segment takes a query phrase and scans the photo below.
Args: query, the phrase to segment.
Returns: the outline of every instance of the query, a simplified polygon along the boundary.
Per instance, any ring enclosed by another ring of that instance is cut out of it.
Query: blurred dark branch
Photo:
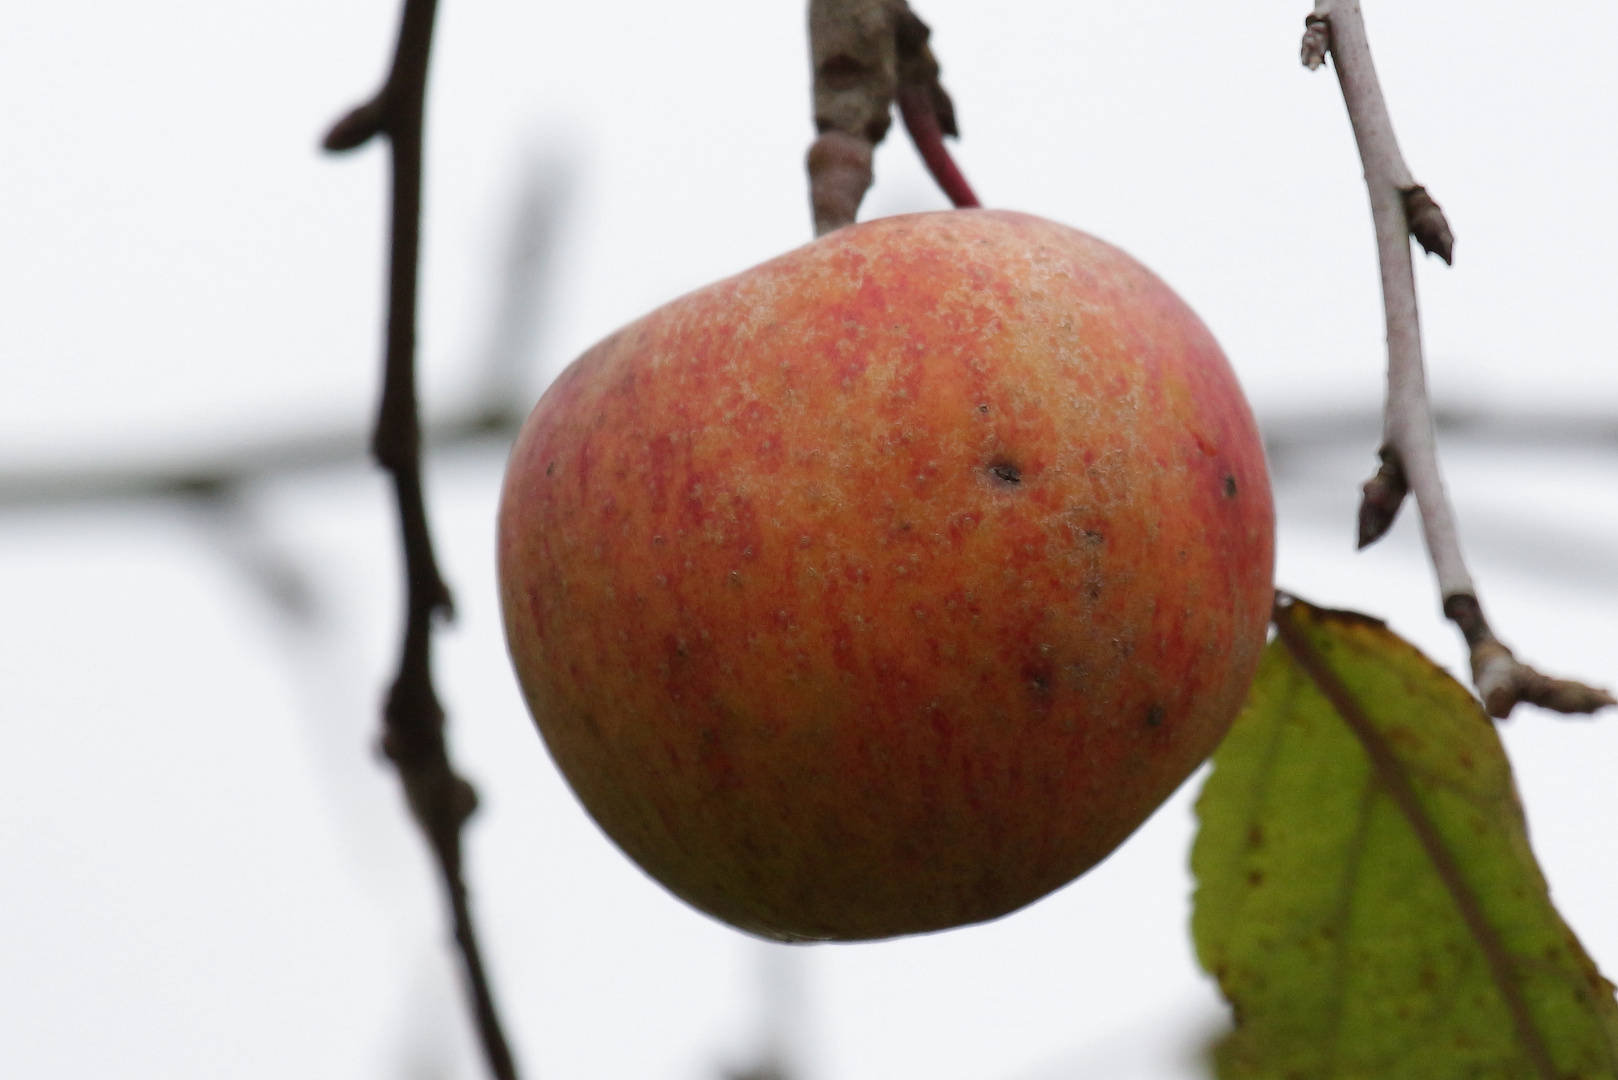
[[[259,482],[306,471],[357,466],[366,458],[366,437],[358,427],[345,430],[335,425],[329,429],[288,433],[184,458],[132,461],[126,458],[102,463],[0,467],[0,509],[117,499],[210,497],[223,489],[241,489]],[[424,440],[435,449],[484,443],[503,447],[514,437],[520,422],[517,402],[478,401],[473,408],[426,427]]]
[[[268,533],[253,518],[241,487],[232,483],[194,488],[187,493],[186,505],[193,510],[216,544],[233,566],[284,623],[302,629],[313,629],[321,614],[316,588],[300,562],[271,542]]]
[[[383,390],[371,449],[379,464],[391,474],[396,492],[407,581],[406,627],[398,673],[385,702],[382,748],[398,769],[412,814],[430,842],[446,889],[479,1035],[491,1072],[501,1080],[515,1080],[516,1070],[497,1015],[479,949],[463,872],[462,828],[476,807],[476,792],[450,765],[444,735],[445,716],[431,680],[430,649],[434,617],[452,613],[452,602],[435,560],[423,499],[415,363],[425,87],[437,0],[405,0],[396,49],[388,76],[375,97],[351,111],[332,128],[324,143],[329,151],[349,150],[380,134],[389,140],[392,174],[388,312]]]
[[[471,419],[480,421],[486,431],[515,435],[533,402],[537,387],[531,386],[531,363],[537,347],[544,312],[539,298],[548,295],[555,267],[551,257],[561,228],[564,208],[568,205],[574,180],[571,166],[562,158],[530,155],[519,172],[510,222],[502,222],[501,236],[505,239],[499,275],[502,283],[490,326],[491,330],[479,356],[480,390]]]
[[[1431,410],[1435,431],[1449,440],[1466,440],[1493,446],[1520,448],[1554,448],[1583,450],[1618,449],[1618,417],[1592,414],[1582,415],[1559,412],[1506,411],[1437,405]],[[1260,414],[1259,421],[1273,469],[1283,471],[1296,455],[1334,446],[1360,446],[1379,437],[1384,421],[1380,412],[1370,407]]]
[[[760,1037],[751,1062],[745,1067],[733,1067],[721,1071],[722,1080],[793,1080],[803,1074],[801,1065],[804,1019],[806,1009],[803,965],[805,953],[800,946],[758,942],[752,946],[757,963],[757,999],[759,1006]]]
[[[792,1080],[791,1074],[785,1071],[779,1064],[772,1062],[767,1062],[738,1071],[732,1070],[724,1073],[723,1080]]]
[[[363,460],[365,440],[359,429],[330,429],[287,434],[178,460],[118,461],[78,465],[0,467],[0,509],[118,498],[182,498],[228,486],[241,486],[305,471],[356,466]],[[541,271],[517,260],[515,253],[531,246],[519,239],[508,254],[507,293],[499,305],[501,321],[486,352],[490,372],[474,397],[455,412],[425,426],[424,443],[436,449],[481,445],[502,449],[513,438],[531,401],[516,372],[506,375],[506,357],[528,355],[532,337],[522,304]],[[1437,406],[1433,413],[1436,431],[1447,439],[1501,447],[1618,450],[1618,417],[1520,412]],[[1323,449],[1361,445],[1376,438],[1383,420],[1375,409],[1346,409],[1261,413],[1260,423],[1273,470],[1282,474],[1303,455]],[[540,219],[519,208],[517,218],[538,227]]]

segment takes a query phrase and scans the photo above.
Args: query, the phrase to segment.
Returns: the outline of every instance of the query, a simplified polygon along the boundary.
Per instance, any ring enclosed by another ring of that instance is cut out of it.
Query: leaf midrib
[[[1498,934],[1483,912],[1481,902],[1468,884],[1421,801],[1402,763],[1351,692],[1300,627],[1302,603],[1277,606],[1274,619],[1280,641],[1353,733],[1371,761],[1374,776],[1405,817],[1455,904],[1473,939],[1483,953],[1492,981],[1504,1000],[1523,1048],[1542,1080],[1558,1080],[1557,1071],[1519,985],[1512,976],[1512,960]]]

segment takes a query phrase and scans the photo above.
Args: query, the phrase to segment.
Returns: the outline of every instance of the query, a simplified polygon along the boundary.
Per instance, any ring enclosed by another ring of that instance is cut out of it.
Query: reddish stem
[[[982,205],[946,148],[943,134],[934,108],[930,89],[924,85],[906,85],[898,90],[897,99],[905,127],[934,179],[956,208],[976,208]]]

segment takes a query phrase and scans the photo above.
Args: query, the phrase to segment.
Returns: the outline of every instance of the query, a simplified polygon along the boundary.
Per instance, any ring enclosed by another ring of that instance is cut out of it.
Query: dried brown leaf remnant
[[[431,680],[430,651],[433,620],[452,611],[450,595],[436,564],[423,501],[415,365],[425,85],[437,0],[405,0],[394,58],[382,88],[369,100],[347,113],[329,132],[323,145],[330,151],[350,150],[381,134],[389,140],[392,164],[391,221],[387,334],[381,404],[372,443],[373,455],[394,480],[405,560],[407,596],[404,642],[397,675],[384,705],[382,748],[398,770],[411,812],[433,849],[451,905],[455,931],[481,1042],[492,1073],[500,1080],[516,1080],[516,1070],[497,1015],[480,954],[463,873],[461,829],[476,807],[476,792],[450,765],[443,733],[445,717]]]
[[[1443,212],[1424,186],[1417,184],[1401,190],[1404,207],[1411,234],[1428,254],[1436,254],[1448,265],[1452,264],[1454,238]]]
[[[1408,485],[1396,450],[1385,445],[1380,451],[1381,465],[1377,473],[1363,486],[1358,518],[1358,548],[1363,549],[1381,538],[1391,527],[1408,492]]]

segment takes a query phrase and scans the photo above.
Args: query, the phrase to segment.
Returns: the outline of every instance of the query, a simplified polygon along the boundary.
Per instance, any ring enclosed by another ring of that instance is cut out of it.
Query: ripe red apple
[[[558,378],[528,420],[512,452],[500,514],[499,569],[508,643],[529,704],[552,756],[594,819],[646,871],[687,902],[742,929],[777,939],[872,939],[989,920],[1031,902],[1092,867],[1130,834],[1214,748],[1242,703],[1265,640],[1272,590],[1273,510],[1261,440],[1229,365],[1204,325],[1165,284],[1124,253],[1090,236],[1030,215],[955,210],[857,224],[662,307],[593,347]]]

